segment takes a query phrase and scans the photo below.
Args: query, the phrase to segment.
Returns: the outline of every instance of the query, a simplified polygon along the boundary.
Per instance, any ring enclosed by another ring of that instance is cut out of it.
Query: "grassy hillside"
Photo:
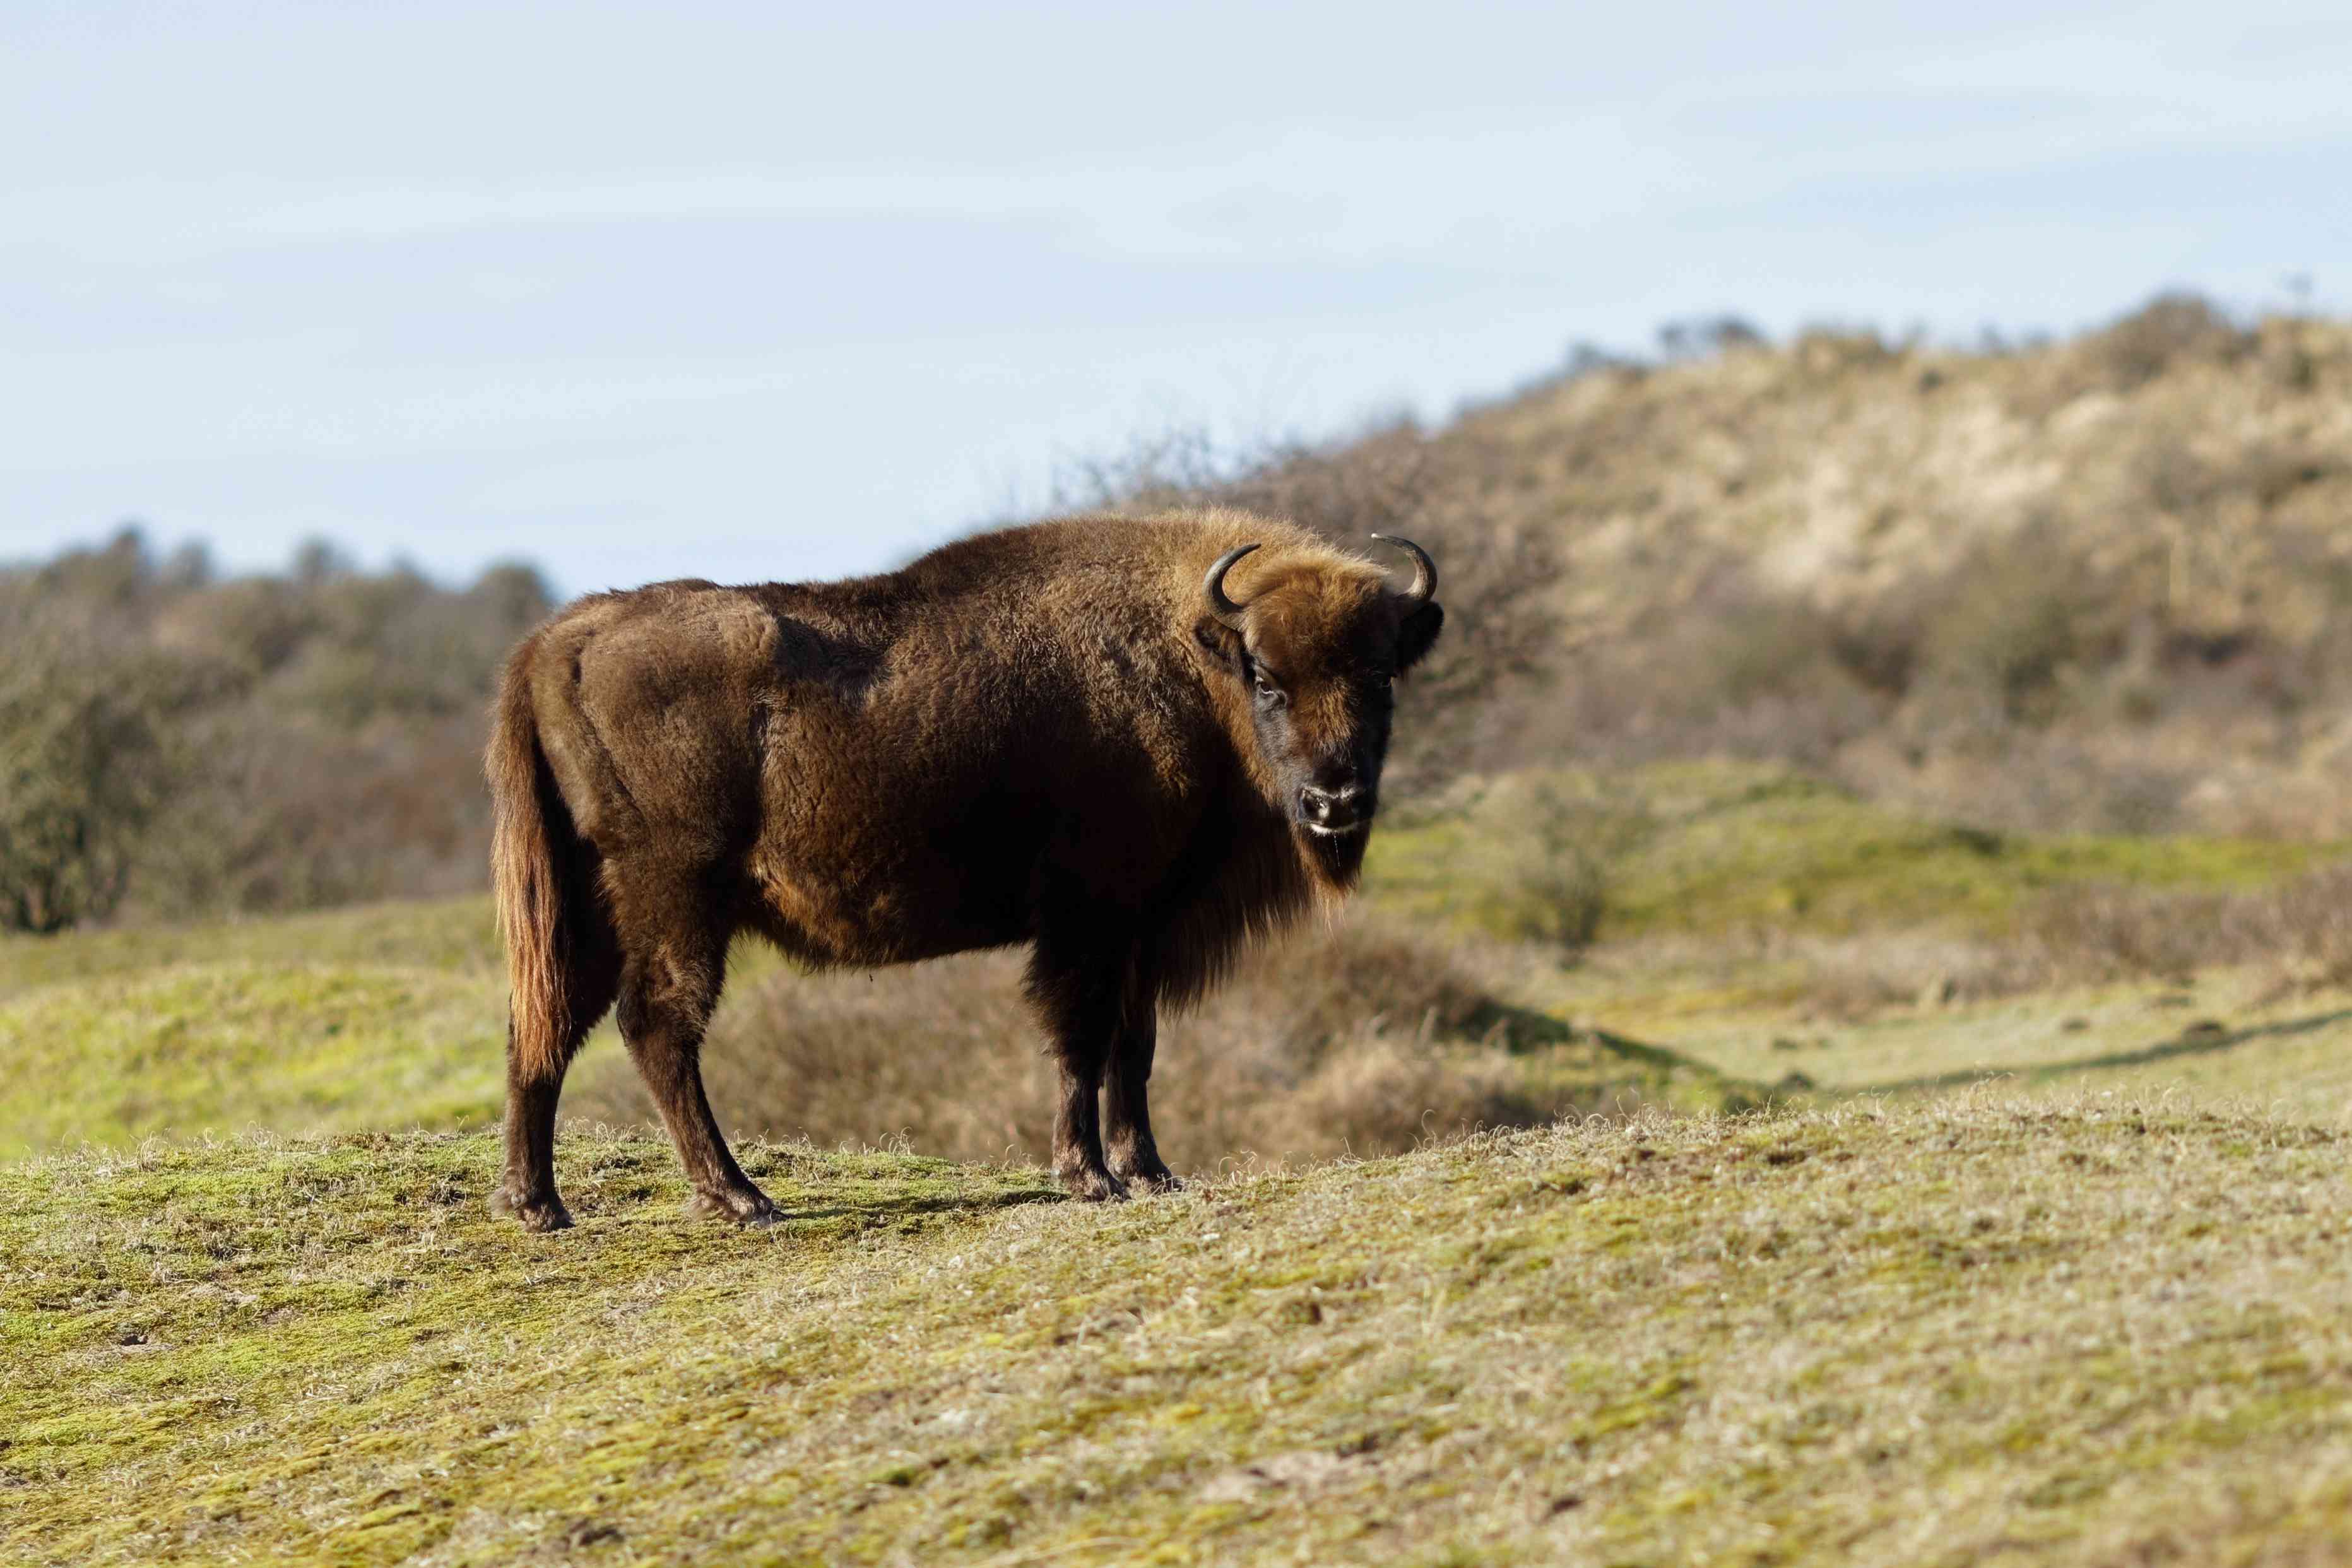
[[[2224,939],[2230,899],[2261,900],[2327,856],[2325,848],[2275,841],[1993,835],[1895,810],[1781,769],[1670,765],[1616,779],[1554,771],[1479,783],[1381,831],[1360,913],[1253,960],[1227,991],[1168,1030],[1159,1085],[1171,1157],[1201,1171],[1242,1152],[1291,1157],[1398,1151],[1433,1134],[1653,1103],[1710,1110],[1754,1103],[1794,1075],[1826,1088],[1914,1083],[2007,1065],[2099,1061],[2148,1045],[2136,1009],[2181,983],[2169,966],[2115,952],[2116,931],[2053,930],[2051,900],[2133,883],[2140,924],[2185,929],[2194,964],[2244,962]],[[160,1134],[477,1128],[495,1120],[502,1089],[503,970],[485,900],[370,906],[271,920],[0,940],[0,1053],[17,1069],[0,1079],[0,1157]],[[892,975],[806,977],[750,945],[739,951],[709,1054],[714,1101],[730,1127],[979,1159],[1045,1149],[1051,1088],[1010,956],[983,955]],[[627,1124],[653,1114],[608,1024],[584,1052],[566,1104],[572,1115]],[[2333,1116],[2336,1076],[2270,1066],[2267,1047],[2201,1063],[2212,1090],[2300,1093],[2311,1113]],[[2230,1030],[2326,1013],[2326,993],[2248,971],[2225,1015]],[[1937,986],[2037,1020],[2006,1041],[1963,1007],[1915,1017],[1914,998]],[[2237,948],[2287,951],[2287,939],[2250,926]],[[1599,946],[1559,945],[1582,909]],[[2324,936],[2323,925],[2284,907],[2271,917]],[[2297,1038],[2324,1059],[2334,1034]],[[2164,897],[2224,900],[2175,911]]]
[[[1979,936],[2011,927],[2039,898],[2060,890],[2125,884],[2145,890],[2230,890],[2271,884],[2341,855],[2340,846],[2264,839],[1995,832],[1868,800],[1851,789],[1782,767],[1720,760],[1661,764],[1619,772],[1551,768],[1467,780],[1374,835],[1367,884],[1381,904],[1417,919],[1450,920],[1502,938],[1562,935],[1563,911],[1586,910],[1592,939],[1671,935],[1711,936],[1763,928],[1822,936],[1925,927]]]
[[[1181,1196],[1106,1209],[1055,1202],[1037,1172],[762,1145],[745,1162],[794,1217],[764,1235],[685,1223],[668,1151],[647,1138],[574,1136],[559,1162],[581,1228],[540,1239],[490,1222],[479,1200],[497,1157],[487,1139],[413,1134],[185,1145],[0,1166],[1,1556],[26,1563],[268,1562],[1232,1563],[2132,1562],[2352,1560],[2352,1332],[2336,1282],[2352,1210],[2341,1135],[2106,1097],[2051,1106],[1967,1098],[1912,1107],[1559,1126],[1367,1164],[1238,1173]]]
[[[503,1091],[504,977],[487,899],[369,906],[274,920],[0,940],[0,1160],[85,1141],[119,1145],[158,1132],[236,1131],[257,1125],[292,1131],[479,1125],[496,1117]]]

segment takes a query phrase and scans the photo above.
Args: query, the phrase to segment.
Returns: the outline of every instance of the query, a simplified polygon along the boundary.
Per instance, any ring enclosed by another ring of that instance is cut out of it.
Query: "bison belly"
[[[767,757],[767,817],[744,868],[757,910],[747,916],[786,951],[809,962],[861,967],[910,961],[1020,942],[1031,936],[1033,889],[1055,815],[1048,800],[981,782],[919,774],[849,745],[813,751],[772,746]]]

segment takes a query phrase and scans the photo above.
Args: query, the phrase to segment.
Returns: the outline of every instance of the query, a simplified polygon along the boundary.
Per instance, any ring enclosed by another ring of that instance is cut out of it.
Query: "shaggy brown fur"
[[[551,1165],[556,1102],[567,1064],[587,1030],[617,1001],[623,1037],[665,1118],[704,1212],[754,1223],[776,1212],[733,1161],[705,1098],[697,1059],[734,932],[751,929],[811,965],[869,967],[1029,942],[1029,995],[1061,1065],[1055,1168],[1082,1197],[1125,1197],[1129,1184],[1173,1185],[1151,1137],[1147,1092],[1159,1009],[1199,997],[1247,942],[1356,881],[1389,736],[1390,680],[1425,653],[1443,621],[1440,607],[1390,587],[1382,570],[1287,524],[1227,512],[1153,519],[1077,518],[993,532],[949,545],[889,575],[821,585],[672,582],[576,601],[522,643],[505,669],[488,763],[497,815],[493,868],[511,971],[506,1175],[497,1201],[534,1229],[568,1224]],[[1255,543],[1223,581],[1241,614],[1216,613],[1203,580],[1221,555]]]

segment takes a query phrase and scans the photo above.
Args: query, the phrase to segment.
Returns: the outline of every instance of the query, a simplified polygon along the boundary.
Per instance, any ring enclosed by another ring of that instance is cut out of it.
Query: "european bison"
[[[734,1161],[705,1099],[698,1055],[733,933],[751,929],[810,965],[872,967],[1029,942],[1028,992],[1061,1068],[1054,1166],[1073,1192],[1096,1200],[1177,1185],[1156,1149],[1146,1101],[1160,1008],[1197,998],[1245,944],[1354,885],[1367,842],[1391,725],[1391,681],[1427,653],[1443,624],[1431,559],[1402,538],[1416,574],[1401,591],[1375,566],[1286,523],[1221,510],[1151,519],[1084,517],[1006,529],[953,542],[889,574],[827,584],[728,587],[688,580],[579,599],[530,634],[505,666],[487,764],[496,810],[493,869],[511,977],[505,1176],[493,1203],[535,1230],[569,1225],[551,1164],[555,1111],[564,1071],[584,1035],[611,1006],[692,1181],[696,1212],[760,1224],[779,1212]]]

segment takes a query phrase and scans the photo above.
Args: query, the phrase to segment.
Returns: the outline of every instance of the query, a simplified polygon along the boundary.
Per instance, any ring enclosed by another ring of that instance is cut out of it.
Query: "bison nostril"
[[[1364,792],[1360,786],[1350,783],[1333,788],[1313,785],[1304,786],[1300,791],[1301,804],[1308,817],[1318,823],[1330,821],[1336,817],[1352,817]]]

